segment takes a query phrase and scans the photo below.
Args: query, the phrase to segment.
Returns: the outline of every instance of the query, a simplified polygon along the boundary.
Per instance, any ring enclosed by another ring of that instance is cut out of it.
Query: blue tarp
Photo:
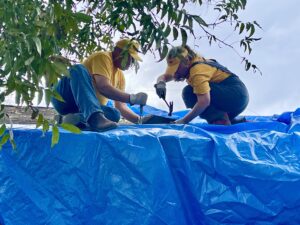
[[[14,136],[18,149],[13,151],[10,144],[4,145],[0,153],[0,221],[6,225],[33,225],[37,224],[70,225],[85,224],[90,225],[107,224],[120,225],[139,224],[160,225],[232,224],[300,224],[300,109],[277,116],[267,117],[246,117],[251,122],[229,126],[209,125],[200,120],[187,125],[121,125],[118,129],[102,133],[88,132],[78,135],[61,130],[59,143],[51,150],[51,133],[47,132],[44,137],[39,129],[14,129]],[[161,114],[165,113],[151,107],[145,107],[146,113]],[[177,112],[174,117],[181,116],[186,112]]]

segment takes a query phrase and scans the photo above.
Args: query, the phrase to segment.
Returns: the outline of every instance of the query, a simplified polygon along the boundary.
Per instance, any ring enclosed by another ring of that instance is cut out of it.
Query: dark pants
[[[70,77],[64,77],[60,79],[60,80],[54,88],[57,92],[61,95],[65,102],[62,102],[54,98],[51,99],[52,104],[56,111],[61,115],[74,114],[78,117],[82,118],[82,122],[86,122],[92,114],[96,112],[100,112],[104,113],[105,117],[113,121],[118,122],[120,119],[120,112],[116,109],[108,106],[100,105],[98,98],[96,97],[96,93],[93,85],[91,76],[87,70],[83,65],[75,65],[70,68]]]
[[[244,111],[249,101],[249,97],[247,89],[243,82],[235,75],[232,75],[220,83],[216,83],[210,82],[209,84],[211,89],[210,92],[210,96],[211,100],[210,104],[203,113],[199,116],[204,119],[206,119],[210,123],[216,120],[221,119],[225,112],[228,113],[229,119],[231,120]],[[187,108],[193,108],[197,101],[197,96],[193,93],[193,89],[189,84],[182,90],[182,97],[185,104]]]

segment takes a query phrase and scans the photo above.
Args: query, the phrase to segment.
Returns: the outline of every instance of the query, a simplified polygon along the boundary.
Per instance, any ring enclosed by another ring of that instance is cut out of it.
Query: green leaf
[[[158,62],[162,61],[166,56],[168,52],[168,48],[167,45],[164,45],[162,51],[160,51],[160,60]]]
[[[177,40],[178,36],[178,31],[176,27],[173,27],[173,34],[174,40]]]
[[[80,134],[81,132],[81,130],[77,127],[71,124],[67,123],[63,123],[59,125],[64,129],[76,134]]]
[[[59,139],[59,130],[57,126],[58,125],[53,125],[52,132],[51,147],[51,148],[53,147],[58,143]]]
[[[31,119],[36,119],[36,118],[39,114],[39,109],[35,107],[30,108],[32,109]]]
[[[45,132],[49,130],[49,122],[48,121],[44,119],[43,124],[43,129],[42,127],[43,132]]]
[[[2,146],[8,141],[10,137],[9,133],[6,133],[6,134],[2,136],[0,143],[0,149],[2,149]]]
[[[240,28],[239,34],[241,34],[243,31],[245,27],[245,24],[243,23],[241,23]]]
[[[21,93],[18,91],[16,91],[15,94],[15,101],[17,105],[20,105],[21,101]]]
[[[245,66],[245,70],[248,71],[250,69],[251,65],[251,63],[250,63],[246,60]]]
[[[65,102],[61,95],[55,90],[53,90],[52,93],[53,97],[58,100],[62,102]]]
[[[258,27],[261,29],[263,28],[255,21],[253,23]]]
[[[187,42],[187,35],[186,31],[182,28],[180,28],[181,32],[182,40],[182,45],[185,46]]]
[[[252,24],[251,23],[250,33],[249,37],[253,36],[253,35],[255,32],[255,26]]]
[[[67,71],[67,67],[64,63],[58,62],[54,62],[50,65],[52,65],[56,73],[60,75],[65,75],[69,74],[68,69]]]
[[[188,23],[190,28],[192,29],[193,27],[193,18],[192,17],[188,17]]]
[[[242,9],[246,9],[245,8],[247,1],[248,0],[241,0],[242,5]]]
[[[38,91],[38,96],[37,105],[38,105],[42,102],[43,96],[43,91],[44,90],[40,89]]]
[[[40,127],[41,126],[42,126],[44,119],[42,114],[39,114],[38,117],[36,125],[36,128]]]
[[[34,56],[31,57],[25,61],[25,65],[27,66],[31,64],[34,59]]]
[[[161,19],[163,19],[163,18],[166,14],[168,11],[168,9],[167,4],[164,4],[162,11]]]
[[[51,105],[50,104],[51,97],[52,95],[52,91],[49,89],[45,89],[45,101],[47,106]]]
[[[78,13],[74,13],[75,18],[79,21],[83,22],[88,23],[92,22],[92,16],[85,14],[86,13],[76,12]]]
[[[0,135],[1,137],[4,133],[6,129],[6,125],[4,124],[3,123],[0,129]]]
[[[193,18],[199,25],[202,25],[206,27],[209,25],[199,16],[194,15]]]
[[[38,37],[34,37],[33,39],[35,43],[37,51],[39,54],[40,56],[41,54],[42,48],[40,39]]]
[[[169,25],[165,28],[167,29],[164,31],[164,36],[167,37],[168,37],[171,31],[171,29]]]

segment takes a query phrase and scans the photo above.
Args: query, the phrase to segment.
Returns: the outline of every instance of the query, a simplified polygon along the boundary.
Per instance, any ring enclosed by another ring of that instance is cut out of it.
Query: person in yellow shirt
[[[249,100],[248,90],[242,81],[233,73],[225,67],[220,64],[215,60],[205,58],[197,54],[188,46],[175,47],[170,50],[167,57],[167,63],[168,65],[165,73],[159,76],[155,85],[157,95],[161,98],[165,98],[166,94],[166,83],[172,80],[177,81],[182,81],[186,80],[188,84],[182,91],[182,97],[186,107],[192,109],[182,118],[175,121],[178,124],[184,124],[188,123],[197,116],[207,120],[208,124],[215,124],[228,125],[239,122],[236,118],[247,107]]]
[[[95,52],[84,60],[82,64],[75,65],[70,68],[70,76],[64,76],[54,88],[63,98],[64,102],[59,101],[55,98],[51,99],[52,104],[58,113],[64,116],[61,122],[67,122],[72,123],[82,128],[87,128],[98,132],[109,130],[117,127],[117,123],[120,119],[120,115],[131,122],[137,123],[140,117],[128,108],[127,103],[141,105],[146,105],[147,99],[147,94],[142,92],[135,94],[129,94],[125,92],[125,80],[123,71],[128,69],[138,61],[143,61],[138,54],[139,45],[136,41],[128,39],[121,39],[115,45],[113,51],[103,51]],[[114,100],[114,107],[106,106],[108,99]]]

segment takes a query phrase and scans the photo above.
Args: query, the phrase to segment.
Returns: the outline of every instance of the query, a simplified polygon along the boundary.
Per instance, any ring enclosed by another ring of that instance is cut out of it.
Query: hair
[[[194,51],[187,45],[184,46],[184,47],[188,52],[188,57],[191,58],[191,59],[196,57],[197,56],[199,55]]]
[[[177,57],[181,59],[182,56],[181,55],[185,49],[188,51],[188,58],[191,59],[192,59],[199,55],[194,51],[187,45],[183,46],[179,46],[171,48],[168,54],[167,59],[177,58],[175,57]]]

